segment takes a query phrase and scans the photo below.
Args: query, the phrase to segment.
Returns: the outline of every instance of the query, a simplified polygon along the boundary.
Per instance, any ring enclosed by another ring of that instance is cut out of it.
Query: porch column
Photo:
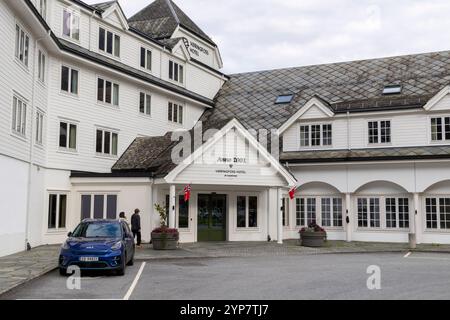
[[[352,206],[351,202],[352,198],[350,192],[346,194],[345,202],[346,214],[344,223],[346,230],[346,242],[351,242],[352,240],[353,227],[354,225],[353,218],[354,216],[352,210]]]
[[[175,228],[175,215],[176,197],[176,189],[175,185],[171,185],[170,188],[170,199],[169,218],[169,228]]]
[[[277,196],[277,238],[278,244],[283,244],[283,223],[282,218],[283,214],[282,207],[282,198],[283,194],[282,189],[278,189]]]
[[[414,210],[413,215],[411,220],[410,218],[410,223],[412,223],[411,228],[411,233],[414,233],[415,237],[415,240],[416,244],[420,244],[422,240],[422,214],[421,210],[419,193],[415,193],[413,194],[414,198]]]

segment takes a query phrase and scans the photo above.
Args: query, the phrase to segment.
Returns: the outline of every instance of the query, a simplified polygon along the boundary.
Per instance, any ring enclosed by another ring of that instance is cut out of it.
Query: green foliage
[[[168,227],[167,222],[167,216],[166,209],[159,204],[155,204],[154,207],[155,209],[158,213],[160,217],[160,225],[162,228],[166,228]]]

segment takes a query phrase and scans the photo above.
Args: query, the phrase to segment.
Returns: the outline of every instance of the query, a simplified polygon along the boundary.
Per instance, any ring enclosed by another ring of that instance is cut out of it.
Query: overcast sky
[[[218,44],[224,61],[224,72],[233,73],[361,59],[416,53],[446,50],[450,50],[450,0],[372,0],[200,0],[174,0],[176,4]],[[151,0],[119,0],[128,18],[153,1]],[[88,0],[89,4],[102,1]]]

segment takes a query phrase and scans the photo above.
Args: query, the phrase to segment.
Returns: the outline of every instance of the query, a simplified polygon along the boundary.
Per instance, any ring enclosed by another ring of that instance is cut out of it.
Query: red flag
[[[292,201],[294,199],[297,188],[294,186],[289,192],[289,196]]]
[[[184,188],[184,201],[187,202],[190,200],[192,187],[191,186],[190,184],[188,185]]]

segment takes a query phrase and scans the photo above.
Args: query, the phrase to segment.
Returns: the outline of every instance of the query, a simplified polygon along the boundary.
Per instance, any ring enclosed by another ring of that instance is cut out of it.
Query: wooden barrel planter
[[[307,247],[322,247],[326,238],[326,232],[318,232],[302,231],[304,232],[300,232],[301,245]]]
[[[156,230],[151,233],[151,237],[154,251],[155,250],[176,250],[178,247],[179,237],[179,233],[177,230],[173,229],[167,229],[163,230],[159,229],[157,230]]]

